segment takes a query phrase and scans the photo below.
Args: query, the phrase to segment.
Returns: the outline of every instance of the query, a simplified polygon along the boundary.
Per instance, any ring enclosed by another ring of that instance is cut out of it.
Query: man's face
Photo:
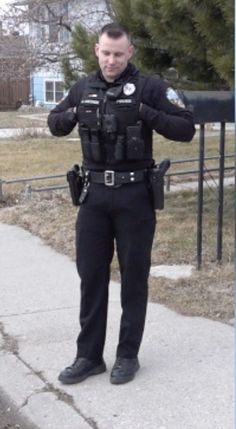
[[[129,60],[133,54],[133,47],[130,42],[126,35],[122,35],[120,38],[116,39],[111,38],[105,33],[100,36],[99,41],[95,46],[95,53],[98,59],[99,66],[106,81],[113,82],[124,71],[127,66]]]

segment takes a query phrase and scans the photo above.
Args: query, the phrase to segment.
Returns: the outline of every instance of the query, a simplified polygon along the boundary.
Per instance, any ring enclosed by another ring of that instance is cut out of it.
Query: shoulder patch
[[[182,100],[179,96],[178,94],[173,88],[169,87],[166,91],[166,96],[169,101],[173,104],[178,106],[182,108],[185,108],[185,106]]]

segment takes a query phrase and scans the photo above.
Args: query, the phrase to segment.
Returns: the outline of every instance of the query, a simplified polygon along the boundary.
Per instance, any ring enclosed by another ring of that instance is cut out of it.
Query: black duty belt
[[[105,184],[103,185],[109,186],[113,186],[131,183],[141,182],[145,180],[147,176],[147,170],[140,170],[128,172],[119,172],[111,170],[106,170],[102,172],[90,171],[88,173],[88,181],[92,183]]]

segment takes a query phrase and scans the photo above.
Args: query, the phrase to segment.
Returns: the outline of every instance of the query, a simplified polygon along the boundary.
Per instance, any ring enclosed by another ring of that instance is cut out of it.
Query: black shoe
[[[74,363],[70,366],[65,368],[59,375],[58,379],[65,384],[72,384],[81,382],[91,375],[96,375],[102,373],[106,371],[106,367],[105,363],[102,358],[100,361],[91,361],[85,358],[80,357],[76,359]]]
[[[110,381],[113,384],[123,384],[128,382],[134,379],[135,375],[135,374],[138,370],[140,366],[137,358],[134,358],[130,359],[126,358],[118,357],[115,362],[111,372]]]

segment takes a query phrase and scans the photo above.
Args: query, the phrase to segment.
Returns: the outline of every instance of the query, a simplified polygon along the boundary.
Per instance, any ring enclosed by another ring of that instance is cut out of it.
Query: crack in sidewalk
[[[27,362],[20,356],[18,343],[15,337],[10,335],[5,331],[4,323],[0,322],[0,332],[2,336],[3,340],[3,344],[1,349],[16,356],[17,358],[31,373],[37,377],[44,383],[44,387],[40,389],[37,389],[27,397],[19,408],[20,409],[28,405],[28,403],[31,397],[43,393],[51,393],[55,395],[58,400],[63,402],[70,406],[92,429],[99,429],[98,425],[94,419],[85,415],[76,405],[72,395],[70,395],[61,389],[59,388],[55,388],[53,384],[48,381],[44,376],[42,371],[37,371]]]

